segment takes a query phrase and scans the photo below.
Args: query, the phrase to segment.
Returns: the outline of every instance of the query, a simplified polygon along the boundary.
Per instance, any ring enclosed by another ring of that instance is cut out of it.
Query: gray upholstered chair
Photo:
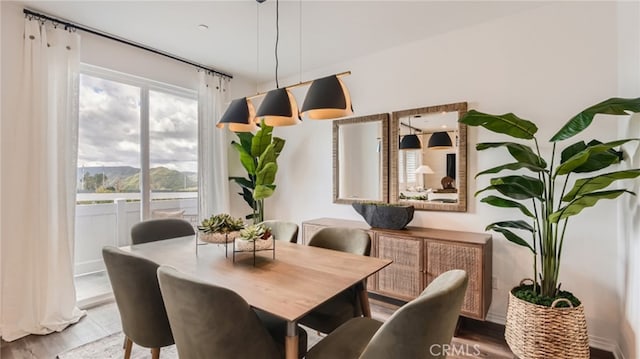
[[[296,223],[284,221],[276,220],[269,220],[261,222],[271,229],[271,231],[276,240],[280,240],[285,241],[292,243],[297,243],[297,240],[299,229],[298,225]]]
[[[132,343],[151,349],[152,358],[157,359],[160,354],[160,348],[174,344],[174,341],[161,294],[156,274],[158,264],[147,259],[139,257],[114,247],[107,246],[102,249],[103,257],[121,319],[123,332],[126,336],[125,343],[125,359],[130,358]]]
[[[467,272],[460,270],[451,270],[437,277],[423,292],[420,296],[399,309],[384,323],[368,318],[354,318],[338,328],[313,347],[305,357],[309,359],[336,358],[384,359],[393,358],[445,358],[443,345],[450,344],[462,305],[468,281]]]
[[[361,298],[359,294],[366,283],[362,282],[340,293],[327,301],[302,318],[299,322],[304,325],[321,332],[325,333],[329,333],[352,318],[362,316],[364,312],[361,302],[369,299]],[[371,241],[369,235],[363,230],[351,228],[329,227],[321,229],[311,237],[308,245],[368,256],[370,255],[371,245]]]
[[[174,218],[165,218],[163,219],[154,219],[140,222],[134,225],[131,230],[131,234],[132,244],[138,244],[173,238],[181,237],[195,234],[195,231],[192,225],[186,220]]]
[[[263,312],[259,317],[244,299],[231,290],[200,281],[169,267],[161,266],[158,270],[157,274],[168,315],[173,330],[179,357],[183,359],[201,359],[218,358],[222,359],[249,358],[284,358],[284,346],[286,331],[286,322]],[[307,340],[306,332],[298,327],[300,358],[306,354]]]

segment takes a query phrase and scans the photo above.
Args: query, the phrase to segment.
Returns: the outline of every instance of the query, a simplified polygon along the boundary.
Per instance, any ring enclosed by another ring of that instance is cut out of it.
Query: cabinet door
[[[321,229],[326,227],[327,226],[303,223],[302,226],[302,234],[301,243],[306,245],[309,241],[313,235]]]
[[[425,245],[426,255],[426,283],[427,285],[439,275],[447,271],[454,269],[460,269],[465,270],[468,274],[468,285],[461,311],[463,315],[473,318],[484,320],[484,315],[482,299],[483,288],[482,287],[482,247],[480,246],[458,243],[434,241],[435,240],[427,240]]]
[[[379,233],[377,237],[377,257],[385,259],[390,259],[394,262],[380,271],[377,276],[377,286],[376,291],[384,295],[395,298],[406,300],[410,300],[418,296],[424,288],[423,270],[422,241],[421,239],[393,236]]]

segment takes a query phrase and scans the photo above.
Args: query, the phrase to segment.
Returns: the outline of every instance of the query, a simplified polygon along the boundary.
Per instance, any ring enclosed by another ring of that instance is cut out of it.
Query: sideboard
[[[359,228],[367,231],[372,240],[371,256],[393,260],[393,263],[373,276],[367,283],[367,290],[372,293],[404,301],[409,301],[417,297],[431,281],[440,274],[452,269],[463,269],[469,274],[469,283],[460,315],[484,321],[492,299],[492,235],[486,234],[416,227],[408,227],[402,230],[393,230],[369,227],[365,222],[330,218],[320,218],[302,222],[302,244],[308,243],[313,234],[325,227],[342,227]]]

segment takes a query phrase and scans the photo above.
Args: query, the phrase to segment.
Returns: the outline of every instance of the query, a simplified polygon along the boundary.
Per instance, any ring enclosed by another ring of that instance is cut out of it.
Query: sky
[[[80,80],[80,89],[78,166],[125,166],[140,167],[140,88],[133,86],[82,74]],[[149,112],[150,160],[152,168],[162,166],[180,171],[197,172],[197,100],[185,98],[171,94],[150,90],[149,95]]]

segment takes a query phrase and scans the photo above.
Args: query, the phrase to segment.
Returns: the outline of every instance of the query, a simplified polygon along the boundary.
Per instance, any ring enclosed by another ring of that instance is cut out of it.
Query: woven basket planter
[[[239,237],[239,231],[235,231],[227,233],[228,234],[223,233],[219,233],[207,232],[207,233],[200,231],[197,237],[202,241],[210,243],[222,243],[222,244],[226,243],[233,242],[235,238]]]
[[[530,303],[515,297],[510,290],[505,333],[505,338],[512,352],[521,359],[588,359],[590,356],[586,322],[583,305],[569,308],[560,308],[554,307],[563,300],[570,303],[567,299],[561,298],[553,302],[551,307],[542,306]]]

